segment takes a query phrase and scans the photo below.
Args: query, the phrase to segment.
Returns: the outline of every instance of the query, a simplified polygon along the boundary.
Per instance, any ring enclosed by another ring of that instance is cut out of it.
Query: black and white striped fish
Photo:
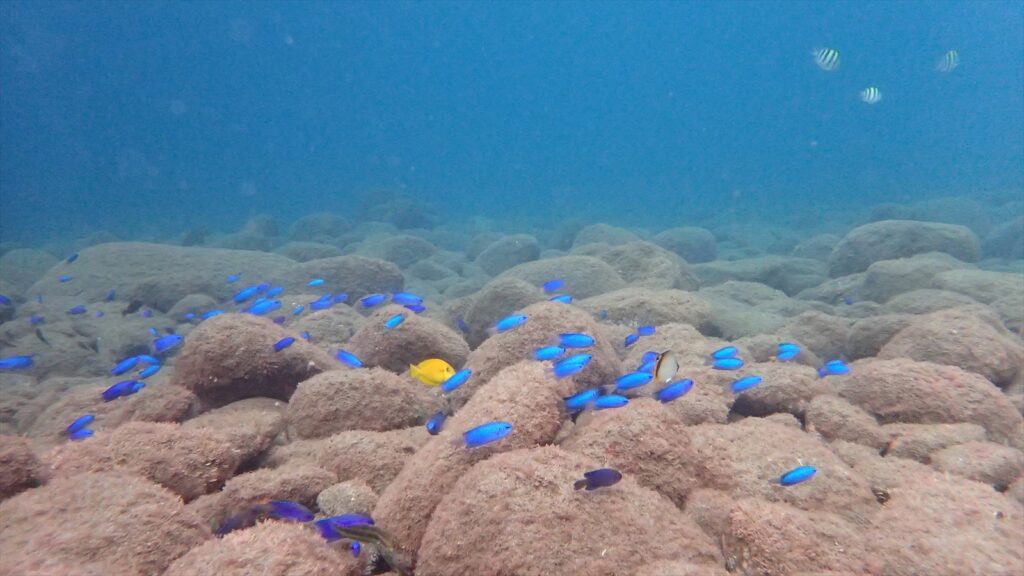
[[[940,72],[947,73],[955,69],[959,64],[959,56],[957,50],[950,50],[938,60],[936,67],[936,70]]]
[[[876,86],[870,86],[860,92],[860,97],[862,101],[868,104],[876,104],[882,100],[882,93]]]
[[[832,48],[821,48],[813,51],[812,53],[815,62],[818,67],[825,71],[834,71],[838,69],[840,64],[840,55],[838,51]]]

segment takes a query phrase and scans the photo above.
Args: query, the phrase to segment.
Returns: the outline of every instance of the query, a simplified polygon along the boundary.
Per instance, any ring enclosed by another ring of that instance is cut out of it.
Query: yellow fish
[[[419,380],[427,386],[438,386],[444,382],[455,373],[454,368],[443,359],[432,358],[423,361],[417,365],[410,364],[410,375]]]

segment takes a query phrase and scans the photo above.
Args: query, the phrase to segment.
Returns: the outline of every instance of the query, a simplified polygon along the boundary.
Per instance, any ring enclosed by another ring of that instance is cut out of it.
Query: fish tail
[[[423,381],[422,374],[418,367],[413,364],[409,364],[410,375],[419,380]]]
[[[579,479],[574,482],[573,486],[574,490],[578,490],[582,489],[586,487],[588,482],[587,479]]]

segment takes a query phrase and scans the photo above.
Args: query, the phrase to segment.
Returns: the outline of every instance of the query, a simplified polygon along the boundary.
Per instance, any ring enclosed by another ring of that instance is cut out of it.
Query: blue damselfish
[[[466,447],[473,448],[485,445],[502,439],[511,433],[514,426],[510,423],[502,421],[494,421],[476,427],[466,431],[463,435]]]

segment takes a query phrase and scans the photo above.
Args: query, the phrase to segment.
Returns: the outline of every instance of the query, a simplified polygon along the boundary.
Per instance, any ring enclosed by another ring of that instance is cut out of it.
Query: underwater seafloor
[[[625,229],[610,223],[575,223],[524,233],[500,233],[479,222],[421,228],[411,206],[356,221],[333,214],[310,214],[285,229],[264,215],[230,235],[194,230],[180,237],[128,243],[107,232],[58,246],[0,246],[0,538],[0,575],[352,575],[390,570],[417,575],[616,575],[663,576],[746,574],[915,575],[1024,574],[1024,343],[1024,204],[1017,193],[1001,203],[952,198],[874,207],[870,216],[832,235],[743,223],[650,230]],[[371,516],[375,528],[309,521],[303,506],[318,519]],[[494,421],[508,426],[466,432]]]

